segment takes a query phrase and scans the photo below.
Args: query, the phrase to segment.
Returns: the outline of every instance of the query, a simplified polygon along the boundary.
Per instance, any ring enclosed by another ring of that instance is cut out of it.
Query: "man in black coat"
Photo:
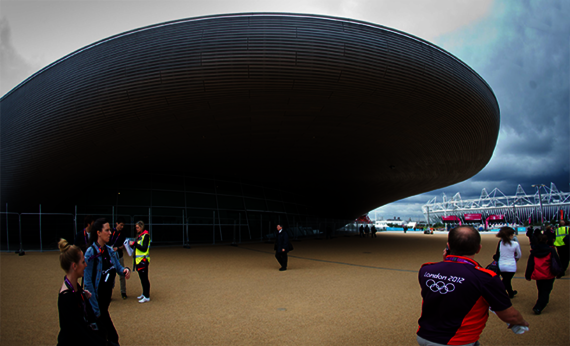
[[[278,233],[277,232],[274,248],[276,252],[275,256],[281,267],[278,271],[285,271],[287,268],[287,264],[288,258],[287,254],[291,249],[291,244],[290,246],[288,235],[286,231],[284,231],[281,225],[277,225],[277,229]]]

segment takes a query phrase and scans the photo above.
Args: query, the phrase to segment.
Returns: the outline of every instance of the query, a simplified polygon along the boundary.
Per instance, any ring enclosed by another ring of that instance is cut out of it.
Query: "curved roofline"
[[[236,17],[273,16],[281,16],[315,18],[352,23],[377,28],[403,36],[411,39],[435,49],[448,56],[458,62],[476,76],[489,90],[495,99],[495,101],[498,105],[498,101],[492,89],[488,84],[478,73],[456,56],[426,40],[399,30],[388,27],[382,25],[354,19],[340,17],[310,14],[279,12],[245,12],[241,13],[218,14],[187,18],[169,21],[150,25],[127,31],[106,38],[83,47],[55,61],[36,72],[17,85],[0,98],[0,102],[13,92],[21,87],[29,81],[50,68],[84,51],[115,39],[141,32],[153,29],[176,24],[217,18]]]

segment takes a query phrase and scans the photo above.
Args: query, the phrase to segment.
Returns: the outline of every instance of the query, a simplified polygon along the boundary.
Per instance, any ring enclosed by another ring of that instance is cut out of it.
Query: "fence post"
[[[22,241],[21,230],[21,213],[18,213],[19,219],[19,236],[20,244],[20,248],[19,252],[22,253],[23,251]]]
[[[221,239],[220,239],[223,243],[223,238],[221,224],[221,213],[218,213],[218,221],[220,236]]]
[[[236,243],[236,222],[234,218],[233,222],[234,220],[233,230],[233,234],[232,245],[235,245]]]
[[[7,249],[8,253],[10,251],[9,246],[9,240],[8,223],[8,216],[9,218],[8,209],[8,203],[6,203],[6,225],[7,241]]]
[[[40,252],[43,252],[42,239],[41,221],[41,204],[39,204],[39,223],[40,239]]]

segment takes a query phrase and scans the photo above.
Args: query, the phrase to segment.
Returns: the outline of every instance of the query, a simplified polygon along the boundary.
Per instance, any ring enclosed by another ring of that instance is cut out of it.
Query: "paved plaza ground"
[[[378,237],[373,239],[354,236],[338,236],[330,240],[309,239],[293,242],[295,250],[289,254],[289,271],[279,272],[271,243],[242,244],[238,246],[196,246],[190,249],[179,247],[155,247],[150,250],[152,259],[150,268],[151,298],[150,303],[140,304],[134,298],[142,293],[137,273],[127,281],[128,300],[121,300],[119,287],[115,288],[110,312],[120,337],[120,345],[416,345],[415,334],[421,309],[421,299],[417,273],[421,263],[440,260],[446,240],[446,234],[427,235],[414,233],[378,233]],[[29,252],[21,257],[13,253],[1,253],[0,345],[55,345],[59,328],[57,300],[64,274],[59,265],[58,252]],[[529,251],[528,240],[523,235],[520,239],[523,256],[512,284],[519,293],[513,300],[514,307],[521,311],[530,324],[530,332],[519,336],[506,329],[506,325],[492,314],[480,339],[481,345],[570,345],[570,280],[566,277],[555,282],[549,305],[540,316],[534,316],[531,310],[537,295],[535,282],[528,282],[523,278]],[[483,234],[483,251],[475,258],[482,264],[487,265],[496,247],[497,238],[492,234]]]

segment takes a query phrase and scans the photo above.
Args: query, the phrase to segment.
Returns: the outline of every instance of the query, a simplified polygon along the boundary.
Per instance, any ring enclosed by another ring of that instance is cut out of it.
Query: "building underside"
[[[498,104],[492,90],[480,76],[460,60],[435,45],[405,33],[379,25],[347,19],[321,16],[271,13],[250,13],[199,17],[158,24],[126,32],[89,45],[49,65],[1,97],[2,207],[9,202],[10,211],[23,212],[42,204],[58,211],[77,205],[82,213],[110,214],[117,209],[133,216],[149,208],[166,208],[186,219],[193,213],[233,213],[249,220],[284,218],[296,226],[309,218],[350,220],[387,203],[466,180],[481,170],[491,158],[497,139],[500,120]]]

